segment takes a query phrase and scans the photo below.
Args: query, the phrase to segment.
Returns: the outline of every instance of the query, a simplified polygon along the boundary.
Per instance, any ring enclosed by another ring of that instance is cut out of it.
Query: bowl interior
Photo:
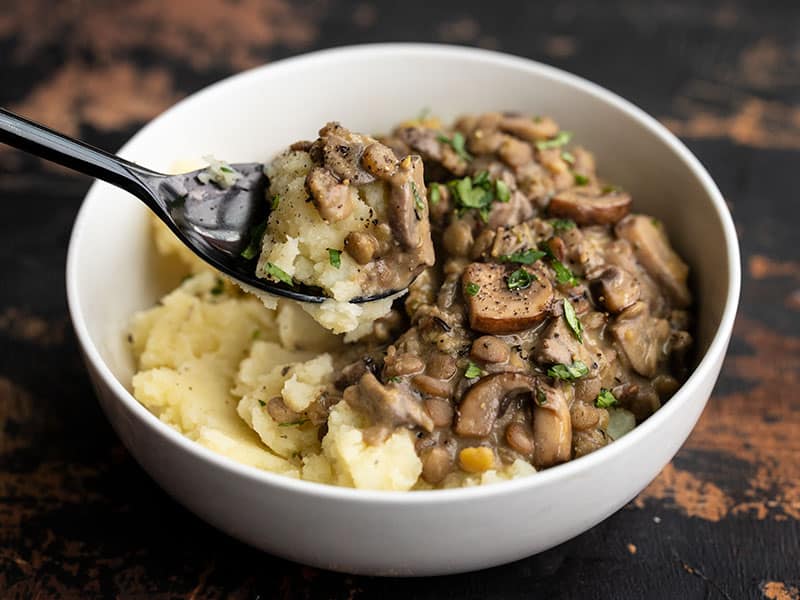
[[[703,170],[693,170],[694,161],[683,146],[635,108],[598,87],[554,69],[523,60],[487,52],[443,47],[390,45],[319,53],[246,72],[190,97],[145,127],[121,152],[124,156],[151,168],[167,172],[174,160],[211,154],[232,162],[266,161],[297,139],[312,139],[324,122],[336,119],[352,129],[369,133],[384,132],[399,121],[413,117],[426,107],[446,121],[462,113],[500,110],[550,115],[574,135],[574,141],[595,152],[600,174],[633,193],[636,210],[654,215],[664,221],[674,245],[691,266],[698,311],[697,356],[702,358],[720,324],[732,284],[729,246],[719,205],[712,198],[713,184]],[[146,208],[130,195],[101,182],[92,188],[76,225],[71,248],[72,307],[85,323],[90,339],[115,377],[128,388],[133,370],[123,332],[133,312],[152,305],[174,280],[157,265],[149,236]]]

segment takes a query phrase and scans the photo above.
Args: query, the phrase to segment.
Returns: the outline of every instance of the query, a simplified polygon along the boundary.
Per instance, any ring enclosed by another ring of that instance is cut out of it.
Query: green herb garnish
[[[265,407],[266,405],[266,403],[262,400],[259,399],[258,402],[261,407]]]
[[[434,182],[429,185],[430,194],[430,198],[429,200],[431,205],[437,205],[441,200],[441,192],[439,188],[439,183]]]
[[[565,298],[563,302],[564,316],[569,326],[580,343],[582,343],[582,339],[583,327],[569,299]]]
[[[464,376],[469,379],[480,377],[483,373],[482,369],[474,363],[470,361],[465,371]]]
[[[545,393],[544,392],[537,388],[536,391],[536,397],[535,395],[537,405],[539,406],[543,406],[547,404],[547,397]]]
[[[571,140],[572,136],[571,132],[565,131],[560,131],[557,136],[551,139],[536,142],[537,149],[542,150],[557,148],[565,145]]]
[[[459,215],[471,209],[477,210],[482,220],[487,223],[492,202],[496,199],[503,201],[496,194],[498,190],[497,182],[493,186],[487,171],[482,171],[471,177],[466,177],[448,182],[448,186],[453,192],[456,207]]]
[[[339,269],[341,265],[341,255],[342,251],[335,249],[329,248],[327,249],[330,265],[338,269]]]
[[[571,165],[575,163],[575,159],[576,160],[574,155],[568,151],[564,150],[561,154],[561,158],[566,162]]]
[[[556,281],[561,284],[568,284],[571,286],[576,286],[579,282],[578,278],[573,274],[571,270],[558,260],[554,258],[551,261],[551,265],[556,273]]]
[[[497,199],[501,202],[506,203],[510,201],[510,190],[507,184],[503,180],[498,179],[495,183],[495,188]]]
[[[253,331],[251,335],[251,339],[256,340],[260,337],[261,333],[261,331],[257,329]]]
[[[399,383],[401,380],[402,379],[398,376],[391,376],[393,377],[389,377],[387,380],[388,383]]]
[[[578,278],[565,265],[555,258],[550,248],[546,243],[542,242],[539,246],[540,250],[544,251],[550,260],[551,265],[556,273],[556,281],[561,284],[567,283],[571,286],[576,286],[579,282]]]
[[[476,296],[480,289],[480,286],[472,282],[470,282],[466,284],[465,288],[465,292],[470,296]]]
[[[267,225],[267,219],[265,221],[255,226],[251,230],[250,239],[248,245],[241,253],[242,257],[248,260],[255,258],[258,255],[261,244]]]
[[[508,276],[506,281],[509,290],[520,290],[528,288],[535,277],[533,275],[523,268],[519,268]]]
[[[293,286],[293,278],[284,271],[279,267],[267,261],[266,266],[266,273],[272,277],[288,285]]]
[[[621,192],[623,191],[621,187],[614,185],[607,185],[602,188],[602,194],[617,193]]]
[[[507,255],[500,255],[497,259],[501,262],[509,262],[529,265],[546,256],[546,252],[532,249],[527,249],[522,251],[518,251]]]
[[[550,221],[556,233],[560,233],[576,227],[576,223],[570,219],[554,219]]]
[[[472,160],[472,156],[467,151],[465,147],[465,137],[459,132],[455,132],[451,139],[442,134],[437,135],[437,140],[452,147],[453,149],[463,160],[468,161]]]
[[[601,390],[595,401],[595,406],[599,408],[608,408],[616,405],[618,401],[611,391],[602,387]]]
[[[299,426],[309,422],[309,419],[305,418],[301,418],[294,421],[286,422],[279,423],[278,426],[281,427]]]
[[[271,204],[271,210],[274,210],[278,208],[281,199],[278,195],[272,197]]]
[[[217,278],[214,287],[210,290],[210,294],[215,296],[220,295],[224,292],[224,282],[221,278]]]
[[[417,219],[421,219],[421,213],[423,213],[425,209],[425,204],[422,198],[419,193],[416,185],[414,181],[411,181],[411,186],[412,192],[414,199],[415,208],[415,212]]]
[[[589,177],[586,176],[579,173],[573,173],[575,185],[580,186],[584,186],[588,185],[590,181]]]
[[[553,365],[547,372],[548,376],[566,381],[574,381],[589,374],[589,368],[581,361],[574,361],[571,365],[559,364]]]

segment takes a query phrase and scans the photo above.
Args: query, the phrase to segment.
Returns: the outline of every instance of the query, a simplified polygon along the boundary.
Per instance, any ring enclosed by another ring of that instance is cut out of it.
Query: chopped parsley
[[[399,383],[401,380],[402,379],[398,376],[393,376],[389,378],[388,378],[387,382],[392,383]]]
[[[519,268],[513,272],[508,276],[506,281],[509,290],[520,290],[528,288],[536,277],[523,268]]]
[[[529,265],[546,256],[546,252],[540,250],[526,249],[527,250],[518,251],[511,254],[501,255],[497,258],[501,262],[508,262]]]
[[[573,173],[575,185],[580,186],[585,186],[589,184],[590,178],[582,174],[575,172],[577,173]]]
[[[565,131],[560,131],[555,138],[536,142],[537,149],[544,150],[558,148],[567,144],[571,140],[572,136],[571,132]]]
[[[465,292],[470,296],[476,296],[480,289],[480,286],[472,282],[470,282],[466,284],[465,288]]]
[[[441,192],[439,188],[439,183],[434,182],[429,185],[430,193],[430,198],[429,200],[431,205],[437,205],[441,200]]]
[[[579,282],[578,278],[573,274],[571,270],[558,260],[554,256],[549,246],[544,242],[539,245],[540,250],[544,251],[550,260],[550,263],[556,274],[556,281],[560,284],[568,284],[571,286],[576,286]]]
[[[251,339],[256,340],[260,337],[261,333],[261,331],[257,329],[253,331],[251,335]]]
[[[576,286],[579,282],[578,278],[573,274],[571,270],[558,260],[554,258],[551,261],[551,265],[556,273],[556,281],[561,284],[568,284],[571,286]]]
[[[293,278],[279,267],[267,261],[266,266],[266,273],[270,276],[288,285],[293,286]]]
[[[465,371],[464,376],[469,379],[480,377],[483,373],[482,369],[474,363],[470,361]]]
[[[305,418],[301,418],[294,421],[284,422],[278,424],[279,427],[299,426],[309,422],[309,419]]]
[[[414,199],[415,213],[418,219],[422,219],[421,215],[425,209],[425,204],[419,193],[416,185],[414,181],[411,181],[411,187]]]
[[[580,343],[582,343],[582,339],[583,327],[578,317],[572,304],[568,298],[565,298],[563,302],[564,316],[570,328]]]
[[[564,150],[563,152],[562,150],[561,156],[562,160],[563,160],[569,164],[574,164],[576,159],[574,155],[568,151]]]
[[[331,248],[327,249],[330,265],[338,269],[339,269],[341,265],[341,252],[343,251]]]
[[[450,181],[447,185],[453,192],[455,203],[459,216],[471,209],[477,210],[482,220],[487,223],[492,202],[496,199],[503,201],[499,195],[497,182],[493,186],[487,171],[481,171],[473,177],[468,176],[463,178]]]
[[[576,223],[570,219],[554,219],[550,221],[556,233],[560,233],[571,229],[576,227]]]
[[[501,202],[506,203],[510,201],[510,190],[507,184],[503,180],[498,179],[495,183],[495,187],[497,199]]]
[[[618,193],[623,191],[621,187],[614,185],[607,185],[602,188],[602,194]]]
[[[250,238],[248,245],[241,253],[241,257],[242,257],[248,260],[255,258],[258,254],[262,239],[267,226],[267,219],[262,222],[251,229]]]
[[[210,291],[211,294],[215,296],[220,295],[224,292],[224,282],[221,278],[217,278],[214,287]]]
[[[450,146],[463,160],[468,161],[472,160],[472,156],[467,151],[465,147],[465,137],[459,132],[455,132],[451,139],[442,134],[437,135],[437,140]]]
[[[618,401],[611,391],[602,387],[601,392],[600,392],[595,401],[595,406],[599,408],[608,408],[616,405]]]
[[[589,374],[589,368],[581,361],[574,361],[571,365],[559,364],[554,365],[547,371],[547,375],[556,379],[560,379],[566,381],[574,381]]]
[[[271,204],[271,209],[273,210],[277,209],[280,203],[281,197],[276,195],[272,197]]]

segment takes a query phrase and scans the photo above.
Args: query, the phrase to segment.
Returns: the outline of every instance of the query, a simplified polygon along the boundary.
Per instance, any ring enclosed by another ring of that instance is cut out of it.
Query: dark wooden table
[[[800,250],[800,3],[737,0],[661,2],[567,0],[523,3],[461,1],[457,3],[324,1],[300,4],[286,0],[132,0],[98,1],[2,0],[0,8],[0,103],[93,143],[115,149],[143,123],[185,95],[237,70],[317,48],[370,41],[432,41],[479,45],[541,60],[587,77],[633,100],[679,135],[709,168],[728,200],[739,229],[744,257],[744,288],[738,322],[720,382],[695,432],[676,458],[635,501],[587,533],[541,555],[483,572],[424,580],[394,580],[343,576],[292,564],[255,551],[215,531],[170,500],[132,461],[101,415],[79,357],[66,310],[63,270],[70,225],[91,181],[0,147],[0,504],[0,598],[271,598],[598,598],[799,600],[800,590]]]

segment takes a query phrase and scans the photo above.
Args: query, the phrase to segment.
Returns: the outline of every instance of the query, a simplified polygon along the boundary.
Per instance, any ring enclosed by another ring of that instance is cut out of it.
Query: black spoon
[[[269,206],[265,196],[267,180],[261,163],[247,163],[231,165],[241,176],[229,187],[224,189],[214,183],[203,183],[197,178],[204,170],[175,175],[166,175],[152,171],[57,132],[0,108],[0,142],[49,160],[124,189],[144,202],[177,236],[183,243],[202,259],[220,271],[246,285],[269,293],[304,302],[320,303],[328,298],[320,288],[296,284],[291,286],[255,277],[257,257],[245,258],[241,255],[252,242],[258,244],[257,232],[268,216]],[[377,295],[355,298],[350,302],[361,303],[376,300],[395,294],[401,290],[388,290]]]

